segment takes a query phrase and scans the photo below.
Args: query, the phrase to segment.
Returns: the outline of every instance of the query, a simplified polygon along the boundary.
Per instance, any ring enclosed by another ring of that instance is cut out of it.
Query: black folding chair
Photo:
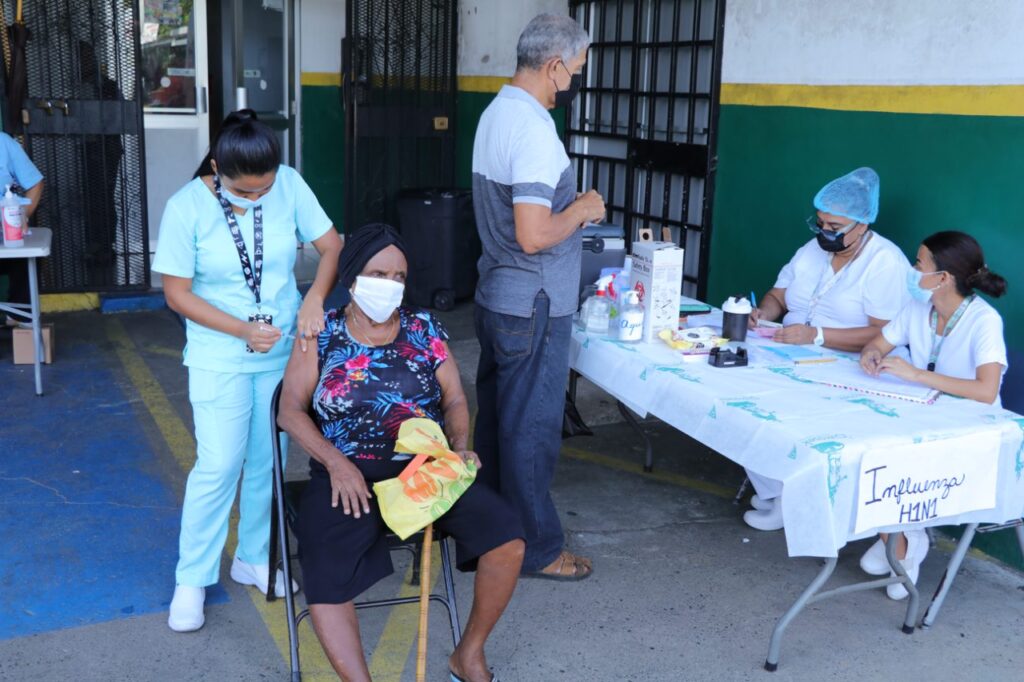
[[[288,528],[297,519],[298,503],[308,480],[285,482],[280,439],[282,431],[278,425],[277,420],[282,384],[278,383],[271,402],[271,419],[273,451],[273,486],[269,564],[270,568],[266,598],[268,602],[276,600],[275,589],[277,571],[282,569],[285,586],[290,586],[292,579],[291,562],[296,556],[291,554]],[[431,593],[430,599],[441,603],[447,610],[454,647],[459,645],[461,637],[461,628],[457,610],[451,554],[447,536],[437,533],[445,594]],[[309,608],[296,612],[295,598],[290,589],[285,589],[285,604],[287,612],[291,678],[294,682],[301,679],[297,626],[309,615]],[[412,585],[420,584],[419,562],[423,539],[422,531],[404,541],[392,534],[387,535],[391,550],[405,550],[413,555]],[[359,602],[355,604],[356,610],[407,604],[418,604],[419,595]]]

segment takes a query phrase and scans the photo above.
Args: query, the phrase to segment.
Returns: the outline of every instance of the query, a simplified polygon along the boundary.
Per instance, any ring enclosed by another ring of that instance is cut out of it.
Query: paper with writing
[[[923,524],[936,525],[933,520],[969,512],[994,508],[996,504],[996,484],[1001,433],[995,429],[956,437],[868,451],[862,456],[857,492],[855,532],[859,534],[872,529],[902,525]],[[966,458],[963,453],[973,453]]]

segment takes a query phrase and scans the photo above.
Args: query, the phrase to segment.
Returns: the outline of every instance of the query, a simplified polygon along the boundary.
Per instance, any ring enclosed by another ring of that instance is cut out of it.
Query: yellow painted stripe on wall
[[[340,72],[301,72],[300,79],[300,83],[304,86],[329,86],[340,87],[341,83],[341,76]]]
[[[457,86],[459,91],[465,92],[496,93],[506,84],[510,81],[510,77],[494,76],[459,75],[457,78]]]
[[[723,83],[721,93],[721,104],[760,106],[778,106],[873,112],[991,116],[1024,116],[1024,85],[956,86],[815,85]]]
[[[507,77],[489,76],[459,75],[457,79],[457,90],[465,92],[495,93],[511,79]],[[337,72],[301,72],[300,81],[302,86],[330,86],[339,87],[341,83],[341,74]]]
[[[41,312],[46,313],[68,312],[99,309],[100,302],[98,293],[71,293],[67,294],[41,294],[40,299]]]

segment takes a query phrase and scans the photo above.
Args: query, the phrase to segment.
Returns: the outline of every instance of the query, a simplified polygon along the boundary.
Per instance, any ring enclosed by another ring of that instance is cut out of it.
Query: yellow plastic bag
[[[413,418],[401,423],[395,448],[396,452],[414,454],[414,458],[398,477],[374,483],[373,487],[383,519],[390,529],[403,540],[421,530],[444,514],[475,480],[478,469],[473,461],[465,461],[449,448],[445,435],[437,423],[429,419]]]

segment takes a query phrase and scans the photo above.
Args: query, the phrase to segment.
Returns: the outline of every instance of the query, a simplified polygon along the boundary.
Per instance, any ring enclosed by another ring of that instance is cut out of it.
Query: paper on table
[[[798,364],[809,363],[818,363],[831,362],[835,360],[835,356],[818,351],[804,346],[794,345],[774,345],[772,346],[765,346],[765,350],[769,351],[783,359],[791,361]]]
[[[865,373],[858,363],[845,361],[818,365],[810,365],[800,368],[798,373],[800,377],[818,383],[875,395],[930,404],[936,399],[940,392],[923,385],[909,382],[894,376],[884,373],[874,377]]]

